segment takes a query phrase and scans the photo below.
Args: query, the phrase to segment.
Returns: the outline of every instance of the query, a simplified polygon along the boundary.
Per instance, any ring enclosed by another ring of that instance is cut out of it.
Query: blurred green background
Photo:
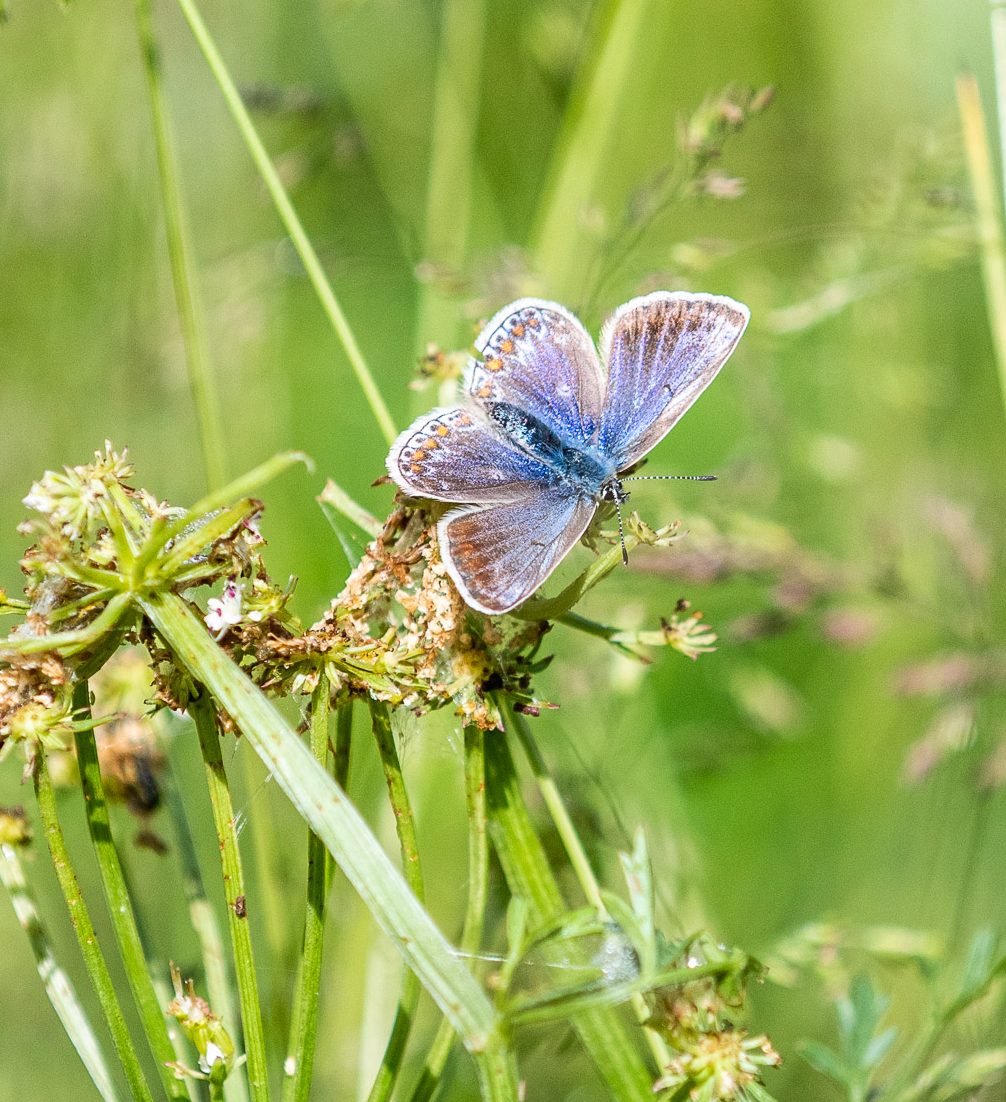
[[[663,285],[730,294],[750,304],[753,323],[727,370],[651,458],[650,472],[717,472],[717,484],[638,490],[632,504],[654,525],[680,518],[689,534],[671,550],[642,554],[588,598],[580,612],[620,627],[653,626],[686,596],[721,635],[719,650],[695,663],[661,649],[647,669],[620,660],[600,642],[558,627],[547,641],[558,656],[537,687],[559,705],[535,729],[614,886],[614,854],[638,823],[650,837],[669,930],[705,927],[758,955],[811,920],[906,926],[937,934],[955,954],[980,924],[1004,924],[1006,812],[987,765],[1006,729],[1002,697],[1004,421],[981,282],[953,90],[958,70],[974,71],[992,103],[988,8],[983,1],[649,0],[647,4],[498,0],[453,6],[454,42],[442,44],[443,4],[411,0],[332,0],[296,5],[253,2],[205,9],[399,426],[438,399],[409,386],[427,341],[462,349],[481,318],[521,293],[542,294],[579,310],[590,329],[631,295]],[[0,35],[0,464],[0,585],[19,592],[21,499],[43,468],[83,462],[107,438],[131,450],[142,486],[179,505],[200,496],[204,475],[169,274],[145,87],[130,6],[100,1],[66,7],[13,1]],[[381,476],[386,447],[177,8],[167,2],[156,11],[232,475],[285,448],[303,448],[317,464],[267,488],[264,524],[274,577],[299,576],[296,608],[310,623],[340,587],[347,565],[314,499],[329,474],[378,516],[391,506]],[[393,960],[340,886],[324,1001],[317,1098],[352,1098],[373,1067],[396,991]],[[89,1098],[91,1087],[43,996],[24,935],[1,904],[0,1099]],[[731,199],[692,195],[656,218],[614,268],[624,214],[676,159],[682,121],[730,84],[776,88],[775,103],[729,142],[716,168]],[[448,716],[417,729],[404,748],[431,867],[430,905],[447,932],[457,929],[465,871],[459,754]],[[800,1037],[832,1038],[834,1014],[818,984],[755,991],[751,1026],[770,1034],[786,1063],[767,1085],[783,1101],[839,1097],[795,1052]],[[273,859],[290,883],[289,927],[257,928],[277,1016],[294,979],[289,955],[299,927],[300,828],[270,785],[259,781],[240,795],[245,817],[273,816],[286,828]],[[172,857],[129,856],[154,943],[165,958],[196,959]],[[529,1030],[522,1046],[533,1099],[604,1097],[561,1031]],[[437,78],[447,72],[463,96],[446,145],[470,128],[473,153],[450,170],[446,184],[471,202],[426,216]],[[912,668],[962,654],[980,672],[948,694],[906,692]],[[75,953],[44,852],[32,860],[45,913],[68,963]],[[352,790],[386,832],[378,772],[364,740]],[[894,1018],[909,1037],[918,1019],[910,981],[893,971]],[[994,1018],[971,1017],[959,1032],[959,1048],[1003,1042]],[[30,803],[14,756],[0,765],[0,804]],[[619,19],[630,23],[617,80],[597,80]],[[82,818],[69,797],[65,808],[90,891]],[[183,733],[177,747],[200,801],[195,744]],[[462,1065],[447,1097],[472,1097]],[[906,775],[927,754],[937,763],[913,784]]]

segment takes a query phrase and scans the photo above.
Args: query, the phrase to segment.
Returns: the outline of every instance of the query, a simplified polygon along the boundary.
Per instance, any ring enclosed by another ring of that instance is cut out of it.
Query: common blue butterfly
[[[499,310],[480,333],[464,380],[465,397],[458,405],[438,408],[418,418],[396,440],[386,461],[391,478],[407,494],[461,505],[447,512],[437,526],[442,560],[467,604],[489,615],[509,612],[533,594],[583,535],[601,500],[621,502],[627,498],[619,476],[653,449],[701,394],[734,349],[750,317],[747,307],[727,297],[679,292],[655,292],[623,304],[602,327],[599,354],[583,325],[561,305],[528,297]]]

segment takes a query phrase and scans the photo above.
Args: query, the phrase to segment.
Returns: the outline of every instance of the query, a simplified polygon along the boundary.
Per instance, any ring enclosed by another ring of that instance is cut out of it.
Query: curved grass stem
[[[118,1095],[95,1032],[67,974],[57,961],[52,943],[38,910],[17,851],[12,845],[0,844],[0,881],[8,893],[19,922],[27,936],[35,958],[38,972],[48,997],[74,1048],[104,1102],[117,1102]]]
[[[194,721],[203,758],[215,825],[220,848],[223,882],[239,995],[250,1092],[253,1102],[268,1102],[269,1096],[264,1034],[242,869],[229,784],[224,767],[214,705],[205,693],[190,705],[190,713]]]
[[[171,1099],[188,1099],[186,1087],[166,1066],[175,1059],[164,1012],[153,985],[129,891],[112,834],[93,727],[75,730],[75,743],[87,824],[94,849],[107,906],[134,1001],[166,1092]],[[75,715],[90,717],[89,689],[86,681],[79,681],[74,689]]]
[[[183,340],[188,378],[198,419],[203,457],[208,487],[214,489],[222,485],[226,476],[226,457],[219,407],[207,345],[204,322],[197,286],[193,254],[180,182],[180,176],[161,78],[160,55],[153,27],[150,0],[136,0],[135,7],[138,34],[149,98],[169,257],[175,296]]]
[[[395,820],[405,878],[417,899],[422,903],[424,898],[424,885],[413,816],[395,743],[390,714],[386,704],[371,701],[372,726],[387,786],[389,800]],[[414,972],[406,967],[403,972],[398,1003],[392,1028],[381,1063],[368,1096],[368,1102],[385,1102],[391,1095],[397,1081],[417,1009],[421,986]]]
[[[71,861],[56,809],[55,794],[44,750],[39,746],[34,765],[33,776],[35,793],[43,828],[54,867],[69,913],[72,927],[77,938],[88,974],[111,1033],[113,1042],[133,1098],[142,1102],[152,1102],[152,1096],[144,1075],[118,999],[110,973],[99,943]]]
[[[228,109],[251,156],[324,310],[343,348],[372,413],[388,444],[394,441],[398,431],[349,324],[274,165],[254,125],[228,69],[193,0],[178,0],[179,5],[226,103]]]

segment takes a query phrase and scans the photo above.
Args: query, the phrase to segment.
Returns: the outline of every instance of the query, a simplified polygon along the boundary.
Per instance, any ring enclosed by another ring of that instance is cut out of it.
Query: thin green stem
[[[219,488],[226,480],[226,457],[219,405],[207,345],[204,320],[197,288],[196,269],[180,181],[180,175],[162,83],[160,55],[153,26],[150,0],[136,0],[135,7],[139,42],[146,78],[165,222],[165,229],[176,302],[183,339],[188,377],[197,414],[207,483],[210,489]]]
[[[310,1093],[316,1047],[326,906],[332,861],[323,843],[311,830],[308,835],[307,896],[300,963],[295,991],[287,1060],[284,1065],[283,1102],[306,1102]],[[326,767],[329,749],[330,683],[322,670],[312,697],[310,716],[310,740],[312,753],[321,766]]]
[[[473,724],[464,728],[465,787],[468,822],[468,891],[465,917],[459,947],[462,954],[474,957],[481,947],[488,896],[489,859],[486,808],[484,745],[484,732]],[[438,1086],[454,1042],[455,1032],[445,1019],[438,1029],[419,1080],[411,1095],[411,1102],[428,1102]]]
[[[111,830],[109,812],[99,765],[96,742],[93,727],[75,731],[75,743],[87,824],[94,849],[107,906],[134,1001],[143,1024],[145,1034],[168,1097],[187,1100],[187,1090],[166,1065],[175,1059],[164,1012],[153,986],[131,898]],[[86,680],[76,683],[73,696],[75,714],[90,717],[89,689]]]
[[[229,111],[252,158],[326,314],[343,348],[378,426],[389,445],[395,438],[398,431],[321,264],[245,106],[227,67],[193,0],[178,0],[179,6],[219,87]]]
[[[201,749],[221,856],[223,884],[239,994],[250,1091],[253,1102],[267,1102],[269,1096],[264,1034],[252,945],[241,859],[237,839],[229,784],[224,767],[214,704],[204,692],[190,707]]]
[[[532,927],[542,927],[556,920],[565,910],[565,905],[541,843],[533,827],[520,790],[520,785],[506,737],[498,736],[487,739],[485,752],[487,801],[489,832],[512,894],[527,902]],[[596,1008],[576,1015],[572,1023],[615,1099],[645,1102],[652,1099],[652,1078],[618,1015],[609,1008]]]
[[[441,9],[441,26],[433,104],[430,161],[425,224],[424,259],[437,271],[457,272],[462,268],[466,257],[472,201],[473,170],[477,160],[474,147],[478,121],[486,0],[446,0]],[[454,303],[441,290],[436,278],[420,282],[415,347],[418,353],[428,340],[453,341],[457,326],[458,312]]]
[[[402,865],[407,883],[421,904],[424,899],[424,885],[414,820],[395,743],[390,714],[386,705],[372,700],[370,705],[373,731],[384,773],[400,846]],[[385,1102],[391,1095],[397,1081],[417,1009],[421,986],[414,972],[406,968],[403,973],[398,1003],[392,1028],[381,1063],[368,1096],[369,1102]]]
[[[115,1048],[134,1099],[144,1102],[152,1102],[152,1096],[146,1082],[104,957],[74,871],[56,809],[55,793],[43,748],[38,747],[33,772],[34,787],[41,820],[54,867],[90,979],[109,1027]]]
[[[0,879],[9,895],[16,915],[29,940],[39,975],[51,1004],[99,1094],[105,1102],[117,1102],[118,1095],[95,1032],[67,974],[57,961],[51,939],[39,913],[16,848],[6,844],[0,846]]]
[[[232,985],[229,977],[220,927],[216,913],[207,896],[186,811],[176,781],[177,774],[175,770],[166,787],[166,805],[174,826],[175,848],[181,868],[181,884],[188,904],[190,921],[199,942],[209,1001],[214,1012],[230,1030],[239,1022]],[[246,1102],[248,1096],[244,1075],[240,1073],[226,1077],[224,1089],[228,1102]]]
[[[609,917],[601,893],[600,887],[576,828],[547,766],[525,717],[514,710],[508,702],[507,709],[509,722],[524,750],[543,801],[548,811],[581,887],[587,900],[603,918]],[[664,1067],[670,1063],[671,1055],[662,1037],[652,1029],[645,1029],[646,1038],[658,1067]],[[636,993],[630,1000],[637,1019],[644,1028],[650,1014],[643,995]]]
[[[960,74],[957,80],[957,96],[970,182],[975,204],[988,318],[992,336],[1002,401],[1006,409],[1006,256],[996,180],[980,93],[976,79],[971,74]],[[997,55],[997,76],[999,63],[1001,59]]]

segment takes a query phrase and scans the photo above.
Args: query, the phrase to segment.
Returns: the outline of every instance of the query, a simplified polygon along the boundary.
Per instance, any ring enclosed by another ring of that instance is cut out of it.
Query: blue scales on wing
[[[450,502],[484,503],[523,500],[531,487],[538,487],[555,479],[548,467],[504,438],[478,411],[453,407],[434,410],[418,419],[398,437],[388,456],[387,467],[391,478],[408,494]]]
[[[663,438],[709,384],[734,349],[749,319],[748,309],[727,297],[676,292],[658,292],[625,303],[605,324],[601,338],[601,356],[607,367],[607,395],[600,426],[598,447],[615,461],[618,471],[634,464]]]
[[[591,443],[597,431],[604,391],[600,362],[591,337],[575,317],[558,304],[530,298],[512,303],[489,321],[474,343],[481,359],[471,361],[466,381],[468,391],[477,404],[508,403],[536,416],[571,443]]]

